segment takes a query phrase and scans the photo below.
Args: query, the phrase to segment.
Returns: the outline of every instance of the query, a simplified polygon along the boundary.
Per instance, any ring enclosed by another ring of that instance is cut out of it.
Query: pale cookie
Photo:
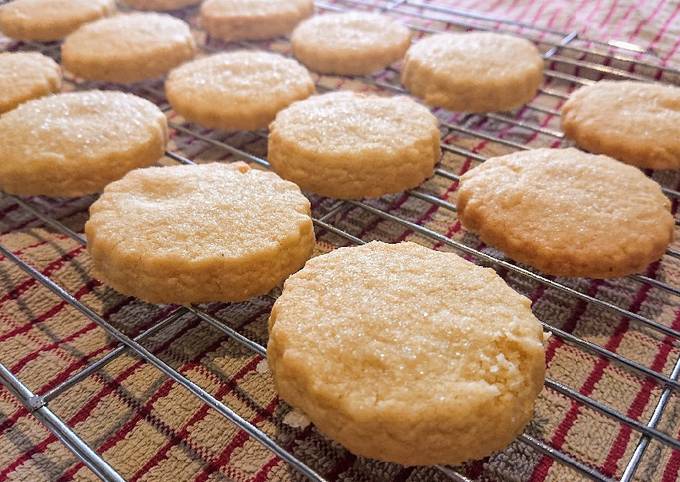
[[[312,15],[314,8],[313,0],[206,0],[201,6],[200,17],[202,25],[211,36],[225,41],[248,40],[259,40],[272,38],[285,35],[291,32],[300,21]]]
[[[482,241],[498,248],[514,259],[552,275],[603,278],[611,278],[644,271],[648,265],[662,256],[673,237],[674,219],[670,212],[670,202],[663,194],[658,184],[648,178],[639,170],[608,157],[589,154],[571,148],[567,149],[539,149],[519,152],[491,159],[462,176],[457,203],[459,217],[466,228],[479,234]]]
[[[125,4],[133,8],[140,10],[163,11],[172,11],[199,4],[202,0],[123,0]]]
[[[407,27],[383,15],[361,12],[320,15],[307,20],[295,29],[291,39],[294,55],[311,70],[322,73],[345,75],[368,75],[381,70],[403,57],[410,44],[411,32]]]
[[[345,92],[336,92],[317,96],[295,103],[279,113],[270,127],[268,159],[275,171],[284,178],[293,181],[304,190],[325,196],[343,199],[357,199],[399,192],[415,187],[431,176],[440,155],[440,134],[437,120],[428,109],[405,97],[383,97]]]
[[[0,188],[8,193],[23,195],[78,196],[101,191],[109,183],[119,178],[132,169],[152,164],[162,157],[167,139],[167,125],[165,116],[153,103],[133,95],[108,91],[83,92],[59,94],[26,102],[15,109],[0,116]]]
[[[20,52],[18,53],[0,53],[0,114],[13,109],[21,103],[29,100],[60,91],[61,86],[61,69],[55,61],[39,53],[29,52]]]
[[[680,88],[675,86],[627,81],[602,81],[593,85],[580,88],[572,94],[562,108],[562,126],[566,135],[574,140],[581,147],[591,152],[606,154],[619,160],[642,168],[663,169],[680,169]]]
[[[413,94],[423,99],[430,105],[446,108],[453,111],[476,112],[505,111],[514,109],[530,101],[535,96],[543,78],[543,59],[535,46],[528,40],[508,35],[494,33],[474,32],[470,33],[445,33],[430,36],[416,43],[406,54],[401,76],[402,83]]]
[[[100,20],[86,25],[67,37],[62,47],[62,62],[64,67],[74,74],[85,79],[111,82],[128,83],[160,77],[173,68],[194,57],[196,47],[188,23],[169,15],[152,13],[133,13]]]
[[[51,41],[63,38],[84,24],[112,14],[116,9],[115,0],[15,0],[0,7],[0,31],[9,37],[20,40]]]
[[[303,99],[314,93],[314,83],[307,70],[295,61],[272,53],[256,51],[235,51],[202,58],[183,65],[170,73],[165,85],[167,99],[175,111],[188,120],[210,128],[233,130],[253,130],[266,127],[274,118],[279,111],[297,100]]]
[[[281,398],[304,412],[320,431],[358,455],[409,465],[454,464],[486,456],[507,446],[523,429],[532,416],[534,402],[544,383],[544,352],[542,327],[532,313],[531,302],[511,289],[492,269],[479,267],[452,253],[438,252],[413,243],[387,244],[373,241],[361,247],[340,249],[308,261],[304,269],[289,278],[272,310],[269,324],[268,363]]]
[[[315,242],[309,202],[295,185],[281,179],[274,173],[250,169],[245,163],[230,164],[213,163],[194,166],[156,167],[132,171],[122,179],[109,185],[102,196],[90,208],[91,216],[85,227],[90,251],[98,277],[116,290],[149,302],[185,304],[216,301],[242,301],[254,296],[264,294],[302,267],[312,252]]]

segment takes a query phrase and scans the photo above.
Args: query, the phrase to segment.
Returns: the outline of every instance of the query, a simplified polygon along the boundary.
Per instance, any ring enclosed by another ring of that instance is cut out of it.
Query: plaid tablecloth
[[[124,355],[55,400],[49,405],[128,480],[290,480],[300,477],[289,467],[148,364],[131,355]],[[330,480],[434,481],[446,478],[434,468],[410,468],[356,458],[319,434],[304,417],[277,399],[265,362],[193,316],[186,316],[145,342],[157,355],[248,419]],[[0,361],[40,395],[108,352],[115,344],[103,331],[4,258],[0,260]],[[565,31],[578,31],[588,38],[630,42],[678,67],[680,52],[680,1],[568,0],[439,0],[445,4]],[[0,199],[0,242],[60,284],[128,335],[137,334],[172,311],[173,307],[147,305],[109,290],[90,276],[91,262],[84,248],[74,240],[42,226],[37,219],[10,199]],[[680,353],[674,342],[615,314],[551,290],[512,273],[501,272],[515,288],[532,298],[536,315],[562,329],[668,375]],[[528,433],[613,477],[620,476],[639,439],[639,433],[552,390],[544,389]],[[0,387],[0,480],[91,480],[96,478],[4,389]],[[548,376],[645,423],[661,395],[661,386],[553,336],[547,350]],[[611,281],[572,280],[569,285],[680,330],[680,298],[628,279]],[[577,480],[578,474],[521,443],[515,443],[504,452],[461,468],[467,476],[484,480]],[[384,199],[385,208],[475,247],[481,247],[476,237],[466,234],[452,213],[400,195]],[[264,296],[238,305],[207,305],[208,312],[250,338],[266,345],[266,322],[273,299]],[[347,210],[335,221],[364,239],[413,240],[441,249],[445,247],[358,209]],[[637,473],[637,480],[677,480],[680,466],[680,454],[652,441]],[[30,201],[77,231],[81,231],[91,199],[51,200],[37,198]],[[676,437],[680,429],[680,404],[673,394],[659,428]],[[680,262],[666,261],[651,267],[649,273],[675,286],[680,285]],[[173,145],[191,157],[224,157],[177,135]],[[429,181],[444,199],[455,200],[456,183],[445,179]],[[265,148],[260,138],[240,134],[230,140],[262,154]],[[340,239],[327,233],[319,233],[318,252],[329,251]],[[446,161],[451,170],[461,172],[473,165],[470,160]],[[678,177],[661,175],[661,180],[677,190]],[[330,206],[330,201],[316,200],[318,210]]]

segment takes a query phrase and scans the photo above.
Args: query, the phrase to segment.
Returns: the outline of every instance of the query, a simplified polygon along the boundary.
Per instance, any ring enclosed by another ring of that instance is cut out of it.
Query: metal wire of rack
[[[680,70],[660,65],[656,58],[635,46],[581,39],[578,32],[564,32],[491,17],[424,0],[337,0],[336,2],[316,1],[319,11],[372,10],[396,16],[407,23],[416,33],[425,34],[452,29],[499,30],[529,38],[542,48],[546,62],[545,82],[536,99],[518,112],[477,115],[452,114],[441,110],[434,111],[442,121],[442,150],[464,163],[485,161],[490,155],[486,151],[528,149],[538,142],[545,146],[564,145],[563,135],[555,124],[559,106],[573,88],[606,78],[656,81],[680,84]],[[149,363],[311,480],[326,481],[323,474],[206,390],[199,386],[144,346],[143,342],[186,315],[191,314],[262,358],[266,356],[266,349],[199,306],[175,307],[163,318],[133,338],[126,335],[56,282],[32,266],[6,246],[0,244],[0,254],[93,322],[118,342],[118,346],[42,395],[36,395],[6,367],[0,364],[0,380],[41,422],[99,477],[105,480],[124,480],[110,464],[49,408],[49,403],[126,352],[134,354]],[[360,212],[374,223],[383,222],[397,225],[431,244],[452,249],[478,262],[566,297],[634,322],[630,328],[644,331],[677,347],[680,331],[666,324],[583,289],[583,285],[542,275],[504,258],[502,254],[426,226],[402,213],[399,206],[409,202],[416,203],[420,211],[444,210],[450,217],[456,210],[455,203],[448,200],[461,174],[442,164],[436,169],[435,178],[450,184],[444,193],[421,187],[404,194],[399,200],[355,201],[318,200],[313,220],[319,236],[330,233],[337,245],[365,243],[368,238],[345,221],[351,212]],[[680,450],[680,439],[657,428],[672,397],[680,387],[680,357],[676,359],[671,373],[667,374],[561,327],[549,320],[542,320],[545,329],[565,343],[593,356],[611,362],[634,377],[651,380],[662,390],[649,420],[640,420],[559,380],[548,377],[545,383],[547,389],[558,393],[575,403],[594,410],[639,434],[638,442],[619,477],[615,477],[528,433],[519,436],[519,442],[571,469],[579,475],[596,480],[632,480],[650,444],[659,443],[673,450]],[[264,156],[232,141],[228,135],[206,131],[171,117],[170,127],[178,134],[204,143],[230,157],[269,167]],[[82,244],[87,240],[33,201],[5,195],[40,222]],[[398,68],[392,67],[377,75],[359,79],[366,87],[384,93],[405,94],[398,82]],[[680,288],[650,274],[630,276],[626,281],[648,286],[670,297],[680,297]],[[131,90],[158,103],[166,112],[169,108],[157,83],[144,83]],[[677,201],[680,194],[675,188],[678,179],[665,174],[654,174],[668,196]],[[60,45],[24,43],[16,47],[40,51],[58,59]],[[444,476],[461,481],[470,480],[459,468],[441,466],[437,468]],[[195,161],[178,150],[169,150],[165,156],[176,163],[191,164]],[[207,54],[228,47],[208,40],[202,47]],[[339,86],[319,77],[318,91],[333,90]],[[662,263],[671,263],[680,257],[680,252],[670,248]],[[239,48],[270,48],[270,44],[242,42]],[[253,137],[266,139],[266,133],[256,132]],[[78,83],[77,88],[91,88],[92,84]]]

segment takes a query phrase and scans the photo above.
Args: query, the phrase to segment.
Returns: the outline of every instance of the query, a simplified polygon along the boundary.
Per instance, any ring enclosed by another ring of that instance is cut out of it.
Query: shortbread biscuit
[[[39,53],[31,52],[19,52],[17,53],[0,53],[0,114],[13,109],[22,102],[60,91],[61,86],[61,69],[55,61]]]
[[[415,187],[432,175],[434,167],[440,156],[440,134],[437,120],[428,109],[405,97],[384,97],[346,92],[334,92],[297,102],[280,112],[270,127],[268,159],[275,171],[284,178],[293,181],[305,191],[341,199],[355,199],[379,196]]]
[[[133,95],[109,91],[90,91],[59,94],[27,102],[0,117],[0,188],[7,193],[23,195],[77,196],[101,191],[109,183],[120,178],[131,169],[149,165],[157,161],[163,155],[167,139],[167,124],[164,114],[151,102]]]
[[[608,157],[589,154],[571,148],[567,149],[535,149],[490,159],[462,176],[457,203],[459,217],[466,228],[477,233],[483,241],[502,250],[510,257],[552,275],[610,278],[644,271],[648,265],[662,256],[673,237],[674,219],[670,212],[670,202],[663,194],[658,184],[648,178],[639,170]]]
[[[133,13],[100,20],[86,25],[67,37],[62,47],[63,66],[72,73],[85,79],[111,82],[130,83],[160,77],[173,68],[194,57],[196,47],[188,23],[169,15],[152,13]]]
[[[562,126],[566,135],[574,140],[581,147],[594,153],[606,154],[619,160],[642,168],[663,169],[680,169],[680,88],[675,86],[629,81],[602,81],[593,85],[580,88],[572,94],[562,108]]]
[[[122,179],[109,185],[102,196],[90,208],[91,216],[85,227],[88,243],[97,276],[116,290],[149,302],[185,304],[216,301],[241,301],[257,295],[265,294],[302,266],[311,254],[315,241],[309,202],[295,185],[281,179],[274,173],[250,169],[245,163],[230,164],[213,163],[194,166],[156,167],[132,171]]]
[[[423,99],[429,104],[455,111],[474,112],[504,111],[516,108],[528,102],[535,96],[543,78],[543,60],[536,47],[528,40],[504,34],[477,32],[467,33],[446,33],[433,35],[416,43],[406,54],[401,76],[402,83],[413,94]]]
[[[294,55],[311,70],[322,73],[345,75],[367,75],[383,69],[390,64],[401,59],[410,45],[411,33],[407,27],[383,15],[361,12],[350,12],[352,13],[330,14],[317,16],[305,21],[295,29],[291,39]]]
[[[211,36],[226,41],[267,39],[285,35],[291,32],[300,21],[310,16],[314,10],[313,0],[206,0],[201,6],[200,17],[202,25]]]
[[[307,70],[295,61],[272,53],[256,51],[235,51],[201,58],[181,66],[170,73],[165,85],[167,99],[175,111],[188,120],[210,128],[233,130],[253,130],[266,127],[274,118],[279,111],[297,100],[303,99],[314,93],[314,83]]]
[[[20,40],[51,41],[61,39],[75,30],[85,23],[93,21],[111,14],[116,10],[115,0],[14,0],[0,7],[0,31],[9,37]]]
[[[163,11],[171,11],[199,4],[202,0],[123,0],[125,4],[133,8],[140,10]]]
[[[388,244],[373,242],[361,247],[341,248],[307,262],[306,267],[286,281],[283,292],[274,305],[269,322],[268,363],[281,398],[303,411],[322,433],[337,441],[357,455],[409,465],[454,464],[483,457],[508,445],[523,429],[532,416],[534,402],[542,388],[544,377],[544,352],[542,327],[531,311],[531,302],[508,287],[492,269],[479,267],[452,253],[438,252],[413,243]]]

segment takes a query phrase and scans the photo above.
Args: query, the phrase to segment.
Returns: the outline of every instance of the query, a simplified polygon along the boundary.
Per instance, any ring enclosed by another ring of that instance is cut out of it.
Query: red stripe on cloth
[[[269,472],[282,461],[278,456],[273,456],[265,465],[264,464],[258,473],[253,477],[252,482],[266,482]],[[291,451],[295,444],[308,438],[313,433],[313,425],[309,424],[299,433],[288,442],[285,446],[286,450]]]
[[[650,49],[654,47],[664,36],[675,18],[680,10],[680,2],[676,3],[675,8],[663,24],[659,30],[657,34],[651,42],[649,46]]]
[[[633,31],[629,36],[629,41],[635,40],[639,35],[643,26],[648,25],[656,16],[662,9],[667,0],[662,0],[658,2],[652,13],[638,23],[636,27]]]
[[[679,479],[678,474],[680,470],[680,451],[676,450],[672,450],[672,454],[665,467],[662,477],[661,482],[677,482]],[[676,438],[680,438],[680,433],[678,433]]]

